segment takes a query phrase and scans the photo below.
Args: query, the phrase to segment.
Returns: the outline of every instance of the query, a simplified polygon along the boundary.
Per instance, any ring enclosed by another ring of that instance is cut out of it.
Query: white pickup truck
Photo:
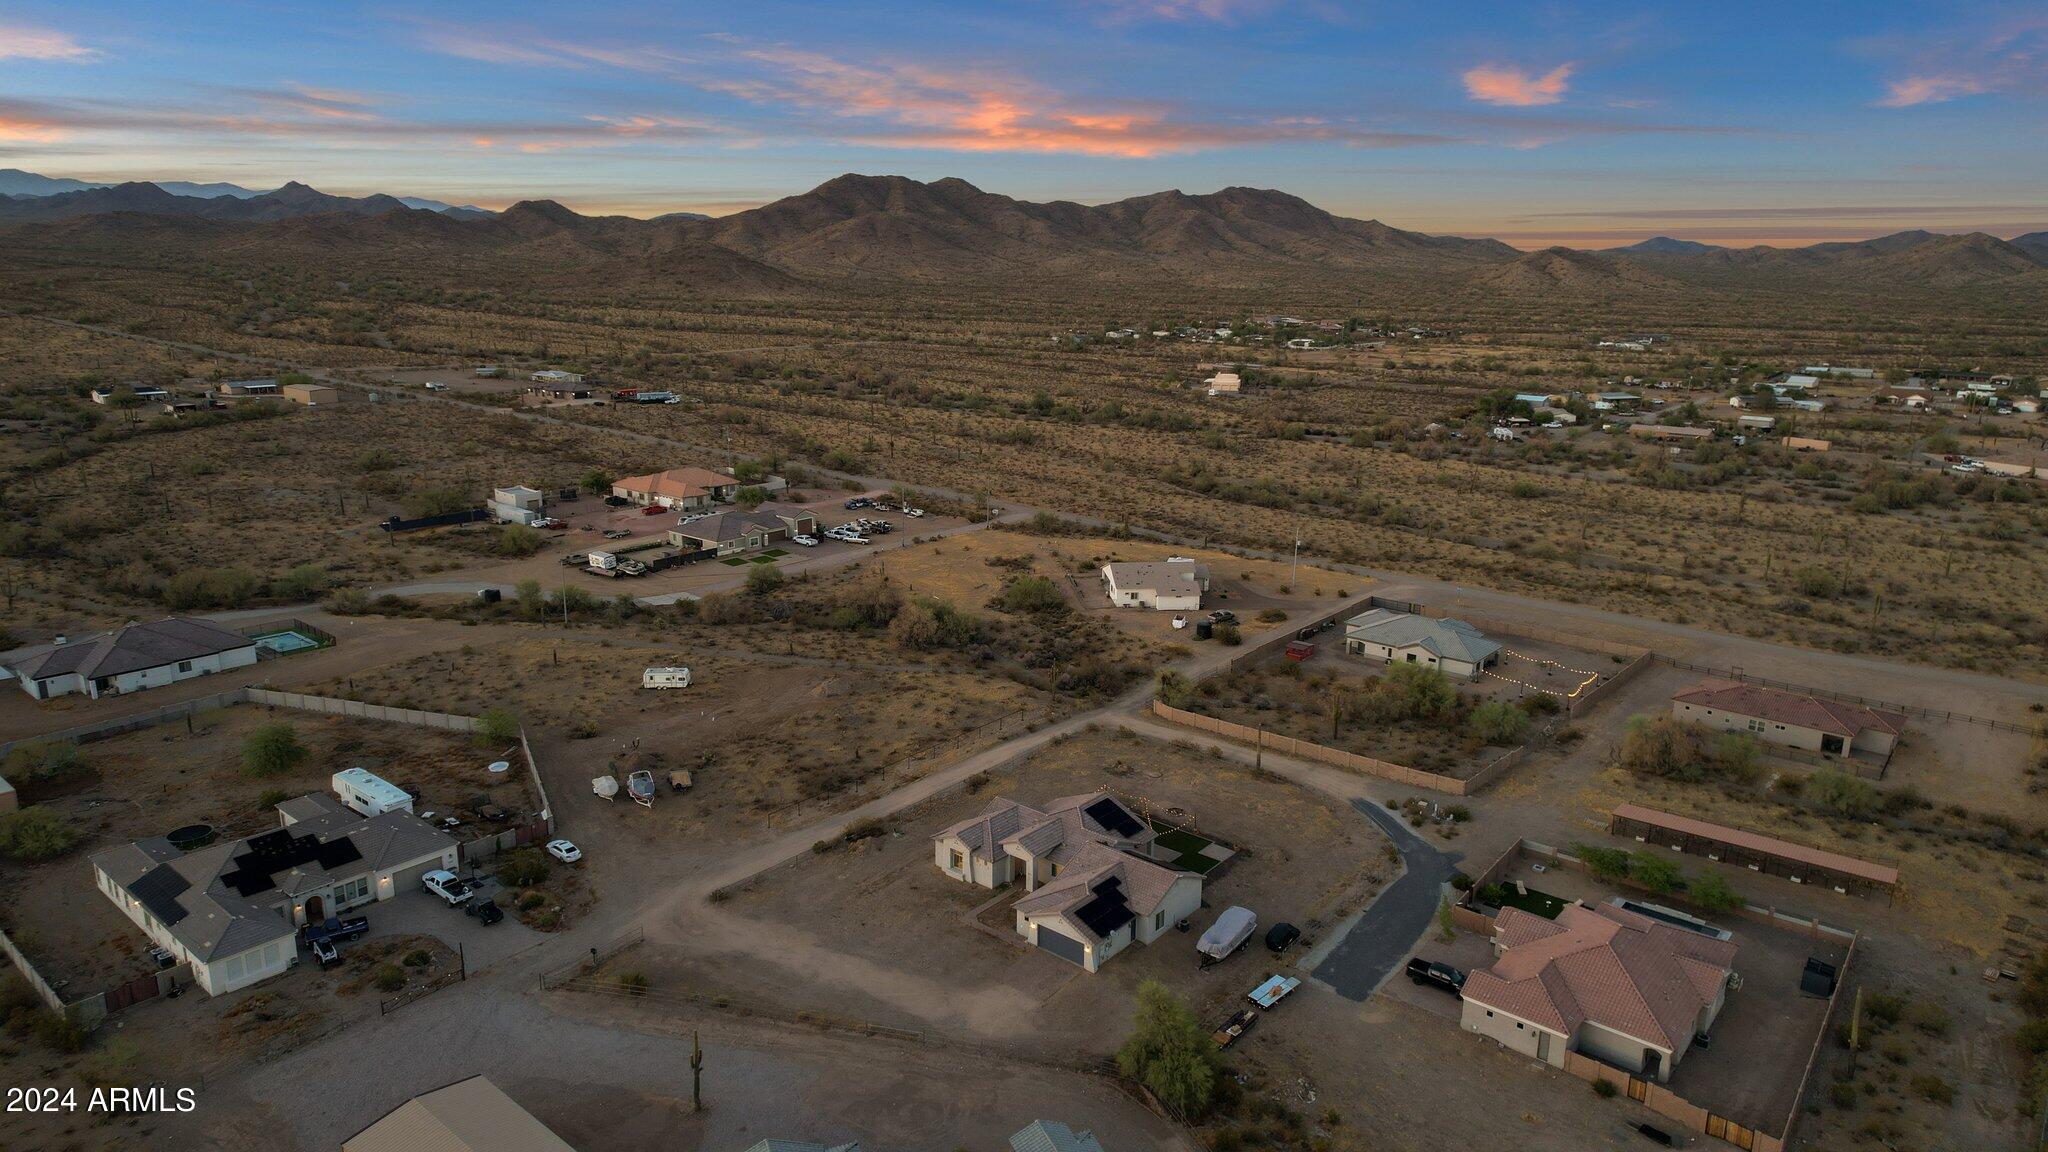
[[[425,890],[440,897],[451,906],[458,906],[472,899],[475,892],[469,882],[444,869],[435,869],[422,875],[422,883]]]

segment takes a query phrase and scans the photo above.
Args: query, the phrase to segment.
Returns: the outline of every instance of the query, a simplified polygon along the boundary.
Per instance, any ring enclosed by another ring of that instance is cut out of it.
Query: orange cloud
[[[0,24],[0,59],[21,59],[56,62],[88,63],[100,59],[103,53],[80,44],[69,34],[53,30],[22,25]]]
[[[49,143],[61,140],[64,136],[63,130],[57,126],[25,118],[0,113],[0,141],[15,142]]]
[[[1143,158],[1286,139],[1318,139],[1381,147],[1444,142],[1445,138],[1425,134],[1388,132],[1306,118],[1261,122],[1186,122],[1157,107],[1093,107],[1036,84],[988,73],[955,73],[913,64],[857,64],[807,50],[776,47],[741,50],[738,55],[763,67],[765,75],[750,79],[708,81],[703,86],[756,103],[789,105],[825,114],[837,120],[870,120],[884,123],[828,133],[841,140],[882,146],[980,152],[1062,153],[1121,158]]]
[[[1877,102],[1878,106],[1892,108],[1908,107],[1928,103],[1940,103],[1967,96],[1983,94],[1991,89],[1982,79],[1964,76],[1912,76],[1888,83],[1888,95]]]
[[[1538,77],[1524,69],[1503,65],[1479,65],[1468,70],[1461,76],[1468,94],[1474,100],[1494,105],[1520,107],[1557,104],[1563,97],[1576,64],[1567,62]]]

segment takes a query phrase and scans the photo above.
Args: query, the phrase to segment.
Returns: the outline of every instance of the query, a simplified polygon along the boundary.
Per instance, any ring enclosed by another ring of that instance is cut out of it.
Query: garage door
[[[1085,946],[1079,941],[1056,931],[1049,927],[1042,925],[1037,928],[1036,939],[1037,947],[1078,965],[1085,967]]]
[[[422,890],[421,879],[425,873],[441,867],[441,859],[437,857],[433,859],[402,870],[394,874],[394,894]]]

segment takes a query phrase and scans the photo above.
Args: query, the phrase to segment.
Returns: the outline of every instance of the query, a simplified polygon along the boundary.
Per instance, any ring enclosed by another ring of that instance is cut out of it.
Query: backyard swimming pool
[[[284,630],[252,637],[258,647],[280,654],[287,654],[293,652],[320,647],[321,641],[294,630]]]

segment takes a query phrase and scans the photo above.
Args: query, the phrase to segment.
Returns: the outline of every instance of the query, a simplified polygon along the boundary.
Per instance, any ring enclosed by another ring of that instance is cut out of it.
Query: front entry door
[[[308,898],[305,904],[305,920],[307,924],[320,924],[324,919],[324,899],[319,894]]]

